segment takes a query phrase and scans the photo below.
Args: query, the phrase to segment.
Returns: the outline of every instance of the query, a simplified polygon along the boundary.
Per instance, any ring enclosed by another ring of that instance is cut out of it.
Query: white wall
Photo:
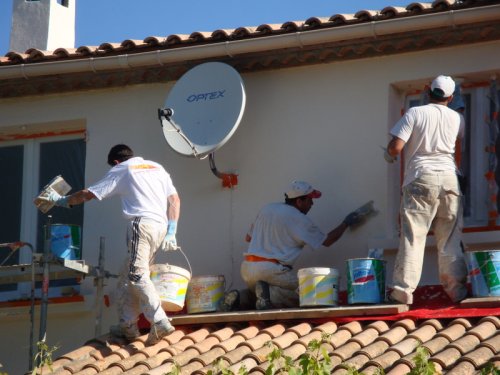
[[[500,57],[500,43],[487,43],[482,45],[405,54],[378,58],[243,74],[247,92],[247,108],[241,124],[231,140],[214,155],[219,171],[239,173],[239,185],[231,190],[221,188],[221,181],[211,173],[207,160],[201,161],[180,156],[171,150],[164,140],[157,117],[157,108],[162,107],[171,84],[144,85],[110,90],[34,98],[19,98],[0,101],[0,127],[32,123],[34,112],[39,122],[85,119],[88,131],[86,183],[91,184],[107,171],[106,156],[109,148],[116,143],[127,143],[140,155],[163,163],[170,172],[182,199],[178,241],[188,256],[195,275],[225,274],[227,285],[243,287],[238,268],[246,245],[243,239],[248,228],[262,204],[283,199],[283,189],[293,179],[305,179],[323,192],[323,197],[317,201],[309,214],[326,232],[339,224],[346,214],[372,198],[381,213],[355,232],[348,231],[340,241],[329,248],[314,252],[306,249],[296,268],[322,265],[337,268],[341,273],[341,289],[345,289],[345,259],[366,257],[368,248],[374,244],[397,244],[396,217],[399,194],[397,187],[397,166],[387,166],[379,146],[387,144],[387,131],[397,119],[403,104],[405,88],[411,83],[428,82],[439,73],[460,76],[495,70]],[[119,201],[115,198],[102,202],[92,201],[86,205],[84,226],[85,260],[90,264],[97,264],[99,236],[106,236],[106,265],[114,273],[125,256],[124,240],[125,222],[121,217]],[[422,283],[438,284],[435,254],[431,253],[427,256]],[[73,329],[73,341],[62,349],[68,351],[82,344],[94,332]],[[67,326],[60,324],[49,332],[49,341],[64,337]],[[159,258],[185,268],[180,254],[166,254]],[[112,323],[116,315],[107,308],[104,328]],[[388,255],[388,278],[391,279],[394,251]],[[95,290],[88,279],[83,288],[84,293],[93,294]],[[14,366],[9,359],[0,358],[0,362]],[[90,324],[85,320],[79,319],[78,324]],[[112,289],[113,281],[109,281],[108,292]]]

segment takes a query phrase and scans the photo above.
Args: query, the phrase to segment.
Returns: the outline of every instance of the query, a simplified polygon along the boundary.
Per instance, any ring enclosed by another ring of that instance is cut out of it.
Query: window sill
[[[59,297],[49,298],[48,307],[47,311],[49,316],[79,313],[86,313],[92,311],[92,305],[91,301],[87,301],[87,297],[80,295],[68,297]],[[20,300],[18,301],[0,302],[0,319],[12,317],[12,318],[29,317],[31,306],[31,300]],[[35,317],[40,314],[41,299],[37,299],[35,302]],[[92,300],[94,299],[90,296],[89,296]]]

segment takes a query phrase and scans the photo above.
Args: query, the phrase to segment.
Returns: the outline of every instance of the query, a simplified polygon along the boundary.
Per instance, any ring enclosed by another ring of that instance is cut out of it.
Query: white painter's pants
[[[145,317],[150,323],[154,323],[166,318],[166,314],[161,306],[161,301],[153,283],[150,278],[150,266],[154,258],[154,255],[161,245],[166,234],[166,225],[150,220],[143,218],[136,218],[128,224],[127,233],[128,257],[125,263],[120,274],[116,296],[120,322],[126,325],[131,325],[136,323],[141,313],[143,313]]]
[[[270,297],[273,306],[278,308],[285,307],[299,307],[298,281],[297,274],[292,268],[271,262],[262,261],[256,262],[243,261],[241,265],[241,275],[251,292],[255,294],[255,285],[258,280],[269,283]]]
[[[413,293],[420,282],[427,234],[433,228],[438,254],[438,267],[440,281],[445,291],[453,302],[457,302],[463,299],[467,295],[466,283],[467,271],[461,241],[461,234],[463,221],[462,214],[462,199],[456,175],[451,171],[442,172],[426,173],[403,188],[403,194],[400,211],[401,227],[401,233],[399,249],[396,259],[393,278],[394,284],[392,295],[398,301],[409,304],[413,303]]]

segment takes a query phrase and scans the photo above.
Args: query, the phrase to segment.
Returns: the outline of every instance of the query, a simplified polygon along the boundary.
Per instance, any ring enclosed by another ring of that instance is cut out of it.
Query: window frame
[[[33,245],[33,250],[39,253],[43,252],[43,249],[36,249],[38,222],[38,213],[36,208],[33,203],[33,199],[39,192],[40,150],[42,143],[77,140],[86,140],[86,129],[73,129],[66,131],[34,133],[21,136],[17,135],[0,137],[0,147],[6,147],[19,145],[23,145],[23,171],[22,176],[23,182],[21,212],[20,235],[19,241],[27,242]],[[28,298],[30,294],[31,286],[31,282],[19,282],[16,290],[0,292],[1,300],[16,300]],[[19,264],[31,264],[32,260],[32,251],[26,246],[19,249]]]

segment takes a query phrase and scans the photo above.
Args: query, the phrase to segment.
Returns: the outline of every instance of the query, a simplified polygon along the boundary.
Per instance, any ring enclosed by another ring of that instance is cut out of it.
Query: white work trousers
[[[297,274],[292,268],[271,262],[263,261],[255,262],[243,261],[241,265],[241,275],[251,292],[255,294],[255,285],[258,280],[269,283],[270,298],[273,306],[277,308],[288,307],[299,307],[298,281]]]
[[[454,172],[444,171],[440,172],[426,173],[404,187],[400,210],[401,232],[399,249],[396,259],[393,278],[394,282],[392,296],[399,301],[409,304],[413,303],[413,293],[420,281],[424,256],[427,234],[433,228],[438,254],[438,269],[440,281],[445,291],[453,302],[457,302],[463,299],[467,295],[466,282],[467,272],[461,240],[461,234],[463,222],[462,211],[462,200],[457,177]]]
[[[143,313],[146,319],[153,324],[167,317],[165,312],[161,306],[161,301],[153,283],[150,278],[150,266],[154,258],[154,255],[161,245],[166,234],[166,225],[155,221],[142,218],[136,218],[129,223],[127,230],[127,236],[128,256],[122,269],[118,282],[118,287],[116,295],[120,322],[126,325],[131,325],[136,323],[141,313]]]

